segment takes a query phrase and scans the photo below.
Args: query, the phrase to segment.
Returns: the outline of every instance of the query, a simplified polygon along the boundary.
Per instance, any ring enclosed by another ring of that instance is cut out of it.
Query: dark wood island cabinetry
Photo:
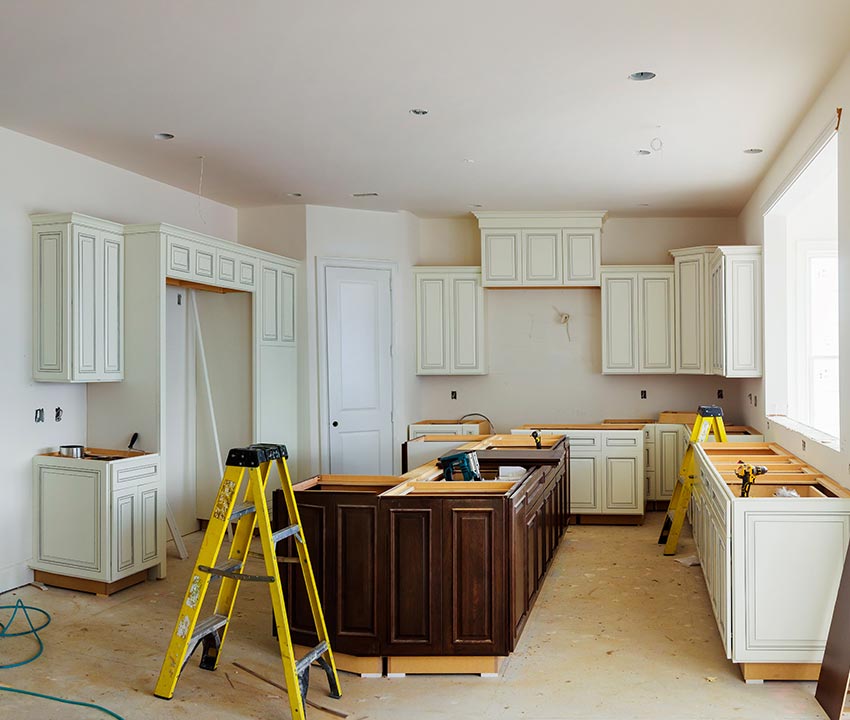
[[[319,476],[295,485],[296,497],[335,654],[396,658],[503,657],[514,649],[569,520],[569,445],[561,438],[554,448],[538,451],[526,448],[487,449],[479,452],[484,480],[477,482],[433,482],[393,477]],[[316,644],[304,583],[289,563],[280,563],[295,643],[310,646]],[[526,474],[511,480],[493,480],[500,466],[523,466]],[[273,521],[276,528],[286,519],[281,492],[274,494]],[[278,555],[289,556],[293,552],[288,539],[279,546]]]

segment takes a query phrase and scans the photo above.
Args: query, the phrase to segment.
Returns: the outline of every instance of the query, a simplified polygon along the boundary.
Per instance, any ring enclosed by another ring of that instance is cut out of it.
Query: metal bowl
[[[62,445],[59,449],[59,454],[64,457],[76,458],[80,458],[83,456],[84,448],[82,445]]]

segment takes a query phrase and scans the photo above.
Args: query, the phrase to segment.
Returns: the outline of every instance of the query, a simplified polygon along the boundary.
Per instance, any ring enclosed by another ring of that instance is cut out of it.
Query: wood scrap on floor
[[[288,694],[287,688],[283,685],[263,676],[257,672],[238,662],[231,663],[239,669],[249,674]],[[305,701],[307,705],[323,711],[340,718],[348,718],[350,713],[329,708],[314,701],[307,697]]]

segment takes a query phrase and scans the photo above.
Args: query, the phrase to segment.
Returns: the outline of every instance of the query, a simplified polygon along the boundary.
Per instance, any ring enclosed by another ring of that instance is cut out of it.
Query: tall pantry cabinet
[[[38,381],[59,382],[99,382],[124,380],[124,238],[122,225],[75,213],[32,215],[33,255],[33,378]]]

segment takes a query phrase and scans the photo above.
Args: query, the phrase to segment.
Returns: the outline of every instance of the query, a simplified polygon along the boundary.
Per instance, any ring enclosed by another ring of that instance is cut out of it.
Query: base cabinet
[[[557,464],[536,468],[505,494],[475,496],[475,492],[457,497],[425,494],[381,495],[390,488],[367,483],[343,488],[317,478],[295,485],[296,498],[333,650],[356,656],[505,656],[514,649],[567,525],[569,497],[568,467],[565,453]],[[310,647],[317,642],[302,574],[290,563],[280,563],[293,641]],[[273,494],[273,528],[288,525],[282,492]],[[281,542],[279,556],[293,555],[292,538]]]
[[[165,506],[159,471],[159,455],[146,455],[112,462],[44,455],[33,460],[33,569],[53,574],[111,583],[144,570],[165,563]]]

